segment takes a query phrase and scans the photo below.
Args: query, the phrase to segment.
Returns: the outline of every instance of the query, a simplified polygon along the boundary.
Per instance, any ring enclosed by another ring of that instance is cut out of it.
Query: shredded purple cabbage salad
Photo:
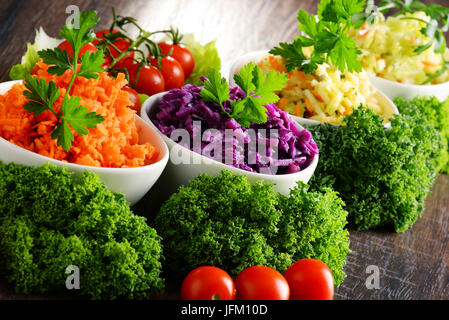
[[[176,142],[191,150],[229,165],[246,171],[266,174],[286,174],[298,172],[308,167],[318,152],[318,148],[309,131],[301,128],[283,111],[273,104],[266,104],[268,118],[266,123],[260,124],[252,123],[249,128],[244,128],[235,120],[222,113],[221,106],[215,103],[202,101],[200,94],[202,87],[188,84],[180,89],[173,89],[164,95],[150,118],[159,130],[169,138],[176,129],[184,129],[189,133],[190,141],[185,141],[180,138],[172,139]],[[230,87],[230,99],[224,103],[224,109],[230,109],[230,101],[245,98],[245,93],[238,87]],[[195,135],[197,140],[195,149]]]

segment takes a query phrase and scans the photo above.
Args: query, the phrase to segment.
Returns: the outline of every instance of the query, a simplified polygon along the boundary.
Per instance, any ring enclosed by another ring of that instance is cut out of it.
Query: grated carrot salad
[[[57,124],[57,118],[52,112],[46,111],[36,117],[26,111],[23,106],[27,101],[23,93],[26,87],[22,84],[16,84],[6,93],[0,96],[0,137],[23,148],[54,159],[87,166],[120,168],[143,166],[155,162],[158,155],[157,150],[149,143],[139,144],[139,133],[135,121],[135,112],[130,108],[132,104],[126,91],[121,89],[128,83],[123,73],[118,75],[116,79],[108,76],[106,72],[99,74],[98,79],[88,79],[77,76],[70,94],[81,98],[81,105],[87,108],[91,112],[95,112],[102,115],[106,119],[97,125],[96,129],[89,129],[89,135],[80,136],[73,130],[74,139],[71,149],[66,153],[51,137],[51,133]],[[33,71],[39,78],[55,82],[60,91],[60,96],[52,108],[58,113],[71,77],[71,69],[60,76],[52,75],[47,72],[48,66],[41,61]]]

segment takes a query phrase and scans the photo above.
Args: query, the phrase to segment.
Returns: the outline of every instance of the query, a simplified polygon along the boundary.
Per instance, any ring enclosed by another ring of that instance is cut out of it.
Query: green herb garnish
[[[229,86],[227,82],[215,68],[208,74],[207,79],[204,83],[204,87],[201,92],[201,96],[204,101],[216,103],[221,106],[223,113],[239,122],[242,127],[248,128],[253,123],[264,123],[268,120],[265,105],[276,102],[280,99],[274,92],[281,90],[287,81],[287,74],[271,71],[265,75],[260,68],[251,62],[243,67],[238,74],[234,75],[234,79],[236,83],[246,94],[246,98],[230,101],[230,111],[225,108],[224,103],[230,99],[230,93]]]
[[[25,75],[25,85],[27,89],[23,93],[29,101],[23,105],[24,109],[36,116],[47,110],[51,111],[58,119],[58,123],[51,135],[52,139],[57,139],[57,145],[62,147],[64,151],[69,151],[74,138],[71,128],[80,135],[84,135],[88,134],[87,128],[96,128],[96,125],[104,120],[104,117],[94,112],[88,112],[88,109],[80,105],[80,97],[69,96],[75,79],[80,76],[90,79],[98,79],[98,73],[104,71],[101,66],[104,62],[103,51],[99,50],[94,53],[86,52],[78,62],[78,57],[82,47],[95,39],[95,34],[91,28],[98,22],[95,11],[82,12],[79,16],[79,28],[75,29],[69,24],[65,25],[59,34],[68,41],[73,51],[73,58],[70,58],[66,52],[58,48],[39,51],[39,56],[43,58],[46,64],[51,65],[48,69],[48,73],[56,75],[62,75],[68,70],[72,70],[72,76],[63,99],[61,108],[58,113],[54,110],[53,106],[60,94],[55,82],[51,81],[47,82],[34,76]]]
[[[296,38],[293,43],[281,43],[270,51],[271,54],[280,56],[286,59],[286,68],[289,72],[297,68],[301,69],[306,73],[311,73],[317,69],[318,65],[331,62],[342,72],[346,70],[360,72],[362,69],[357,57],[360,52],[357,47],[355,42],[346,33],[353,25],[352,17],[357,14],[362,12],[365,4],[365,0],[323,0],[318,7],[318,16],[312,15],[303,10],[299,10],[297,18],[299,23],[299,31],[303,34]],[[314,47],[310,57],[304,55],[303,48]]]

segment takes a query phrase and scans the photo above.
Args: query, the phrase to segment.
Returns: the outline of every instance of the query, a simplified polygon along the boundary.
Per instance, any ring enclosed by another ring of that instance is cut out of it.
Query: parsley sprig
[[[223,104],[230,99],[230,90],[226,79],[222,77],[218,70],[213,69],[207,76],[207,80],[204,81],[204,87],[201,92],[201,97],[204,101],[216,103],[221,107],[223,113],[229,117],[235,119],[242,127],[247,128],[253,123],[265,123],[267,120],[267,111],[265,105],[276,102],[280,99],[274,92],[282,90],[287,80],[287,74],[270,71],[267,75],[257,66],[251,62],[243,67],[238,74],[233,75],[236,83],[246,94],[245,98],[231,101],[229,111]]]
[[[360,52],[357,47],[356,43],[346,33],[353,25],[352,17],[357,14],[362,13],[365,5],[365,0],[322,0],[318,8],[318,16],[312,15],[303,10],[299,10],[297,17],[299,24],[299,30],[302,34],[295,39],[292,43],[280,43],[278,47],[273,48],[269,53],[285,58],[286,62],[286,68],[289,72],[297,68],[301,69],[306,73],[311,73],[317,69],[318,65],[331,62],[341,71],[360,72],[362,69],[357,57]],[[310,57],[305,56],[303,49],[309,47],[314,47]]]
[[[98,73],[104,71],[102,67],[104,60],[103,51],[99,50],[94,53],[87,52],[80,58],[78,58],[82,47],[96,38],[92,28],[99,20],[96,16],[96,11],[87,11],[78,14],[79,28],[75,28],[69,23],[59,32],[60,36],[66,39],[72,47],[73,53],[73,58],[70,58],[66,52],[58,48],[38,51],[38,53],[44,60],[46,64],[51,65],[46,72],[56,75],[62,75],[68,70],[72,70],[72,75],[61,105],[59,112],[54,111],[54,104],[60,96],[60,92],[55,82],[51,81],[47,82],[43,79],[39,79],[35,76],[26,75],[25,80],[25,88],[24,95],[29,101],[23,105],[24,109],[36,116],[47,110],[51,111],[58,119],[58,124],[52,132],[51,137],[57,140],[57,145],[62,147],[64,151],[69,151],[74,138],[71,128],[80,135],[84,135],[88,134],[87,128],[96,128],[96,125],[104,120],[104,117],[94,112],[88,112],[87,108],[80,105],[81,99],[75,96],[70,96],[71,89],[76,78],[80,76],[90,79],[98,79]]]

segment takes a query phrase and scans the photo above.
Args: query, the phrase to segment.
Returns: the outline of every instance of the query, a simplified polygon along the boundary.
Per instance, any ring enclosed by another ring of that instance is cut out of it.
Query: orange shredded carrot
[[[128,92],[122,89],[127,83],[124,74],[119,74],[115,80],[104,72],[99,74],[98,79],[88,79],[81,77],[76,78],[71,94],[81,98],[81,105],[88,108],[89,112],[95,112],[102,115],[106,119],[94,129],[89,129],[89,135],[80,136],[72,130],[75,138],[69,151],[65,151],[51,138],[51,134],[57,124],[57,118],[52,112],[46,111],[35,117],[22,108],[27,99],[22,95],[26,87],[22,84],[16,84],[7,92],[0,96],[0,137],[26,149],[57,160],[84,165],[119,168],[143,166],[154,162],[158,154],[157,150],[149,143],[139,144],[139,136],[138,129],[135,123],[135,111],[130,108],[132,106]],[[70,80],[70,70],[60,76],[52,75],[47,72],[48,66],[41,61],[37,64],[36,71],[37,76],[48,81],[52,80],[56,83],[61,93],[53,108],[59,113],[65,92]]]
[[[294,112],[295,116],[299,116],[297,117],[301,116],[301,109],[299,104],[297,104],[296,103]]]
[[[314,107],[310,100],[307,98],[305,98],[305,101],[307,109],[311,112],[315,111],[314,110]]]
[[[313,95],[319,100],[322,102],[324,102],[324,100],[316,91],[312,91]]]
[[[281,98],[279,101],[278,106],[281,110],[285,110],[286,107],[288,103],[288,99],[286,98]]]
[[[435,67],[436,65],[435,63],[428,61],[422,61],[422,65],[423,64],[428,67]]]
[[[298,70],[294,70],[295,74],[301,82],[302,86],[309,89],[312,89],[312,87],[308,80],[307,81],[306,76],[304,72]]]
[[[269,62],[272,68],[275,70],[279,72],[286,72],[286,70],[285,66],[281,65],[278,60],[275,56],[270,55],[269,58]]]
[[[359,33],[360,37],[364,37],[369,33],[368,24],[366,21],[360,29]]]

